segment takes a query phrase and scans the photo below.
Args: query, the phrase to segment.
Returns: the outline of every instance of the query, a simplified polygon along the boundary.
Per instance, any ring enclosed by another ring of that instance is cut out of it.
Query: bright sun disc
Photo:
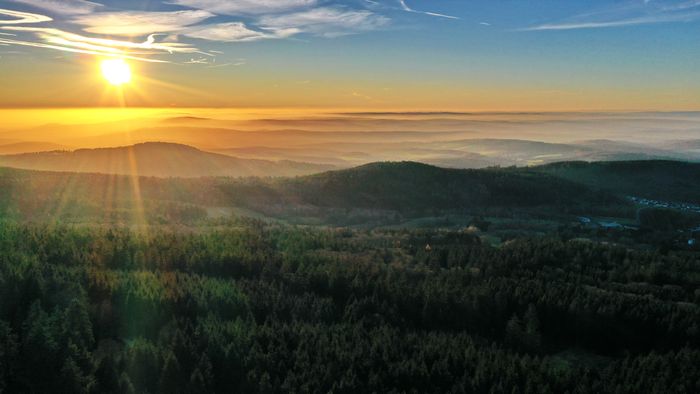
[[[101,70],[104,77],[110,84],[117,86],[130,82],[131,78],[131,70],[129,65],[122,59],[106,59],[101,62]]]

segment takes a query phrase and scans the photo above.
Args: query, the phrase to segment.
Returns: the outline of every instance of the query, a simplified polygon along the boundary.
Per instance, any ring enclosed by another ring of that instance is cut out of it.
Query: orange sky
[[[478,78],[455,81],[432,80],[426,81],[375,80],[340,78],[297,81],[286,78],[271,78],[267,75],[254,73],[227,74],[222,70],[204,71],[198,69],[170,70],[171,65],[146,65],[132,61],[133,81],[119,88],[108,85],[100,74],[97,60],[90,57],[69,64],[59,62],[42,65],[52,71],[44,73],[33,65],[12,65],[4,68],[0,85],[0,107],[11,108],[36,107],[95,107],[116,106],[139,107],[227,107],[334,108],[338,107],[363,109],[489,111],[541,110],[546,111],[651,110],[700,110],[700,91],[691,85],[687,87],[653,85],[616,87],[603,85],[575,86],[569,85],[540,87],[533,83],[519,82],[498,84],[480,82]]]

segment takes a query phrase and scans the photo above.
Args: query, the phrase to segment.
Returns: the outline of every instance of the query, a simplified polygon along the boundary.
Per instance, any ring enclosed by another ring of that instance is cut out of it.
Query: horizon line
[[[129,107],[109,106],[8,106],[0,107],[0,111],[47,110],[185,110],[189,109],[194,110],[302,110],[315,111],[337,115],[467,115],[490,114],[508,114],[519,115],[538,114],[613,113],[700,113],[700,108],[694,109],[685,108],[673,109],[560,109],[553,110],[539,109],[528,110],[508,109],[488,109],[480,110],[466,109],[462,110],[446,109],[406,109],[370,110],[360,107],[343,107],[279,106],[253,106],[249,107],[235,106],[138,106]]]

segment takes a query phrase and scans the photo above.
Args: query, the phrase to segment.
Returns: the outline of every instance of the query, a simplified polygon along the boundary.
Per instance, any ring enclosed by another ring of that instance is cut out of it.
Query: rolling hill
[[[534,209],[554,214],[584,210],[597,205],[616,205],[624,202],[609,194],[593,192],[586,186],[539,172],[525,172],[514,168],[471,170],[446,169],[413,162],[381,162],[345,170],[331,171],[302,177],[272,178],[251,177],[247,178],[213,177],[185,178],[132,177],[94,173],[79,173],[0,169],[0,205],[6,216],[37,220],[59,216],[66,218],[87,216],[91,220],[99,220],[106,215],[123,217],[127,212],[181,210],[183,204],[199,209],[224,207],[249,209],[273,217],[305,216],[323,218],[334,212],[358,210],[369,212],[396,212],[404,216],[429,215],[450,211],[474,212],[487,210],[505,212]]]
[[[244,159],[203,151],[189,146],[170,143],[151,142],[115,148],[83,149],[72,151],[57,151],[0,156],[0,166],[37,170],[52,171],[82,172],[167,177],[238,176],[299,176],[329,170],[333,166],[287,161],[276,161]]]
[[[303,177],[268,180],[253,179],[236,181],[223,186],[235,203],[264,211],[271,207],[307,206],[350,209],[354,208],[390,210],[408,213],[435,210],[465,210],[487,208],[520,208],[554,206],[567,210],[571,207],[596,203],[615,203],[619,201],[611,195],[592,192],[586,186],[542,173],[522,171],[510,168],[503,169],[495,168],[475,170],[449,169],[413,162],[380,162],[345,170],[327,172]]]
[[[181,162],[167,163],[169,172],[176,167],[188,176],[176,178],[141,177],[136,180],[128,176],[97,174],[0,169],[0,204],[8,215],[20,217],[46,217],[58,212],[68,212],[80,216],[89,211],[96,216],[108,211],[133,210],[143,203],[158,211],[165,207],[179,211],[183,204],[201,209],[227,207],[233,209],[245,208],[272,217],[307,217],[326,218],[339,212],[347,216],[356,211],[372,214],[400,213],[404,217],[432,216],[446,212],[492,213],[496,215],[516,216],[522,213],[549,216],[580,214],[607,211],[634,215],[633,205],[625,196],[635,196],[667,201],[700,202],[700,164],[666,161],[612,162],[567,162],[527,168],[448,169],[415,162],[380,162],[343,170],[329,171],[306,176],[273,178],[265,177],[194,177],[195,172],[218,167],[222,173],[244,172],[238,167],[233,167],[230,163],[258,163],[225,157],[221,162],[229,166],[212,166],[221,157],[187,147],[166,145],[171,155],[174,149],[182,150]],[[150,168],[164,159],[155,155],[145,160],[142,145],[133,147],[139,170],[144,168],[153,175],[164,167]],[[103,172],[117,173],[114,167],[105,167],[109,162],[102,158]],[[269,168],[246,167],[247,175]],[[262,162],[268,165],[284,166],[284,163]],[[77,160],[73,159],[67,163],[76,167]],[[67,157],[54,152],[57,157]]]
[[[584,162],[567,162],[555,163],[531,168],[531,170],[581,184],[596,189],[605,190],[620,195],[627,195],[662,200],[682,202],[700,203],[700,163],[660,160],[644,160],[640,161]]]

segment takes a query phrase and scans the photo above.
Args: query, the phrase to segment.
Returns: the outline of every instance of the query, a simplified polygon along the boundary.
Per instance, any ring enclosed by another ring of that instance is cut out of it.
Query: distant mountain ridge
[[[18,142],[3,144],[0,145],[0,155],[17,154],[39,152],[43,152],[61,150],[68,150],[66,146],[49,142],[37,141],[24,141],[22,142]]]
[[[80,149],[73,151],[56,151],[7,155],[0,156],[0,165],[24,169],[54,171],[81,172],[145,176],[174,177],[229,176],[233,177],[250,176],[293,176],[304,175],[333,169],[334,166],[290,161],[276,161],[249,159],[244,159],[203,151],[187,145],[159,142],[148,142],[134,145],[112,148]]]

